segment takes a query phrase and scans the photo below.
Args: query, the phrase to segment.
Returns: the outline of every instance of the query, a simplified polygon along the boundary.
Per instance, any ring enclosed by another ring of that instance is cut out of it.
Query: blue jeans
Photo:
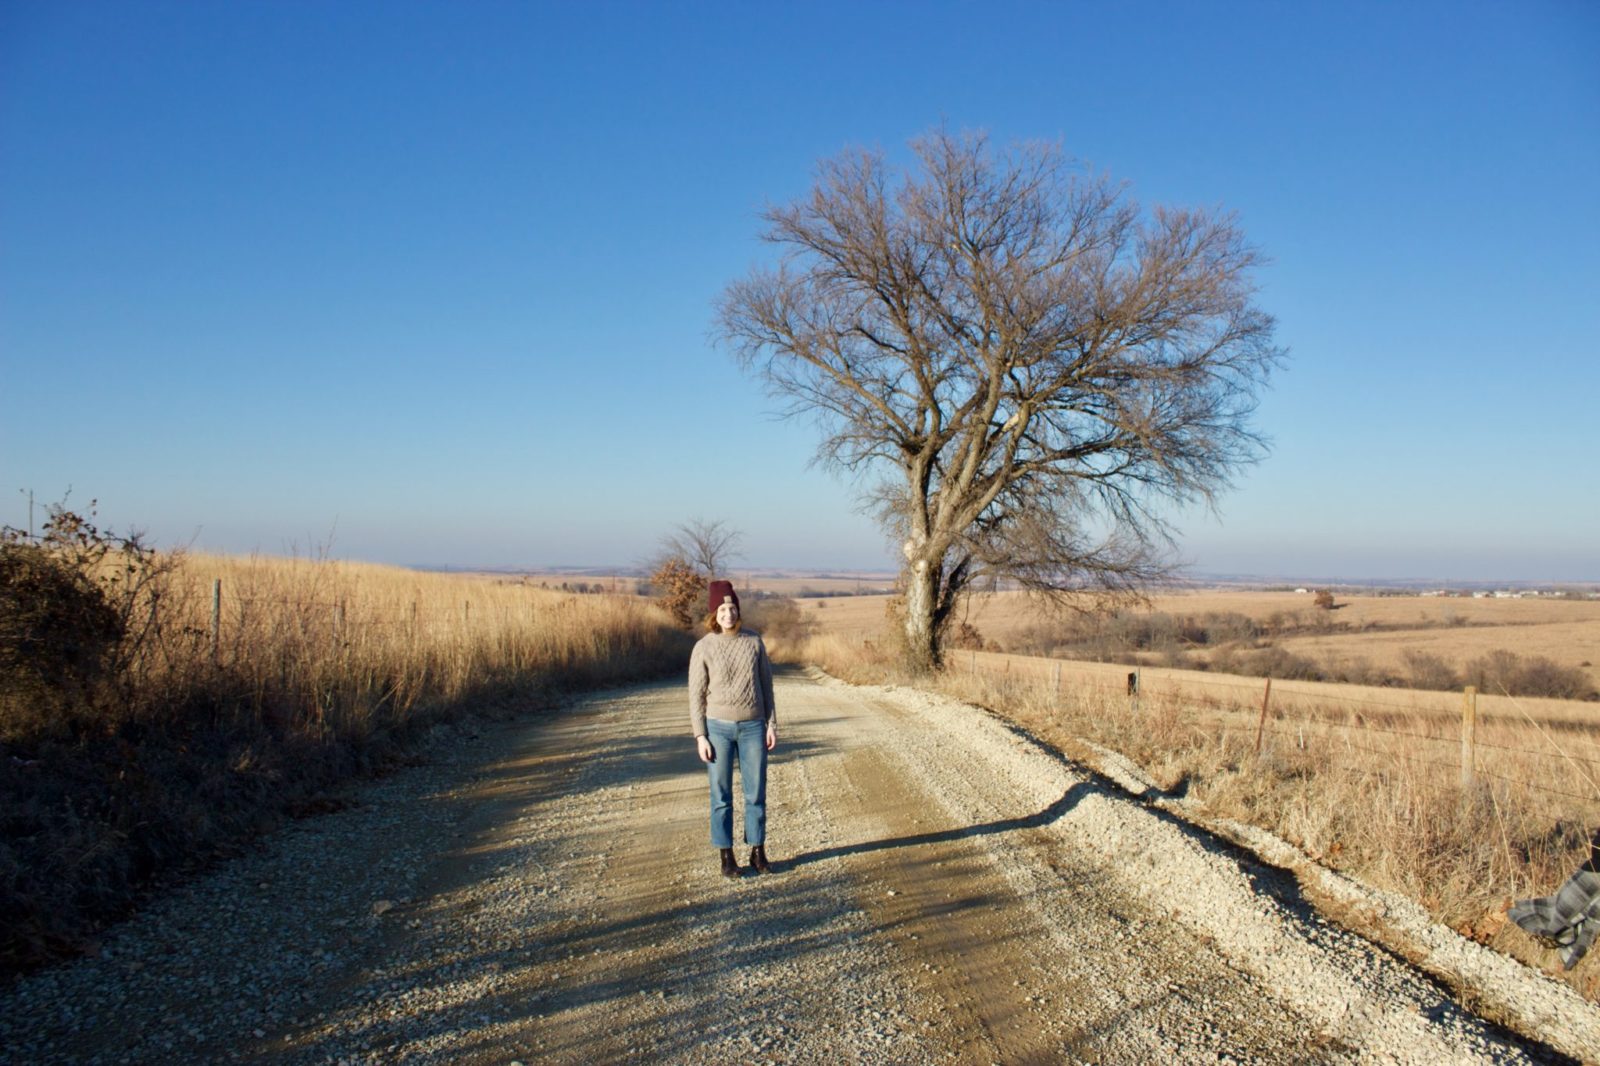
[[[732,788],[733,762],[738,761],[744,796],[744,838],[747,845],[764,845],[766,814],[765,802],[767,755],[765,744],[766,723],[762,720],[734,722],[708,718],[706,722],[708,739],[714,751],[714,760],[707,766],[710,788],[710,823],[712,846],[719,848],[732,848]]]

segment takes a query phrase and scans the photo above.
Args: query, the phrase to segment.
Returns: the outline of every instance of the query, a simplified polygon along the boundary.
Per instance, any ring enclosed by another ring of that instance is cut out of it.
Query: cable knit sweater
[[[732,633],[708,633],[697,642],[691,655],[689,675],[691,726],[696,737],[706,736],[706,716],[728,721],[775,720],[771,663],[759,634],[741,629]]]

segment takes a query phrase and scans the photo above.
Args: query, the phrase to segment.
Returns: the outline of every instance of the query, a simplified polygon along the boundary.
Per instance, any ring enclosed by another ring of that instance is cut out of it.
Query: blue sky
[[[26,523],[24,496],[98,498],[103,519],[202,549],[277,552],[331,540],[336,556],[406,563],[472,565],[626,564],[642,559],[672,524],[699,515],[744,529],[748,564],[863,568],[893,565],[881,533],[853,507],[854,485],[808,466],[815,430],[773,418],[774,403],[708,340],[713,299],[768,252],[756,240],[760,207],[805,193],[816,161],[858,144],[903,157],[906,140],[942,121],[1007,139],[1041,138],[1130,184],[1140,201],[1229,208],[1272,262],[1257,279],[1291,357],[1258,412],[1274,451],[1209,513],[1179,514],[1180,550],[1199,570],[1316,576],[1600,581],[1600,6],[1588,3],[1028,4],[9,3],[0,6],[0,522]]]

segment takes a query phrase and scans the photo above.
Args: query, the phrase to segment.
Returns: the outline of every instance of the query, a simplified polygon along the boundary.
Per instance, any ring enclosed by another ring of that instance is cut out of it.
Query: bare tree
[[[1250,275],[1260,260],[1229,214],[1159,207],[1143,213],[1121,186],[1077,168],[1052,147],[1028,144],[997,154],[984,136],[937,130],[912,143],[917,167],[893,174],[880,153],[858,151],[822,163],[810,195],[764,212],[764,239],[782,250],[781,262],[729,285],[717,307],[721,337],[788,405],[787,413],[819,416],[826,432],[818,457],[840,468],[887,474],[876,496],[884,522],[903,545],[907,656],[915,671],[938,668],[941,633],[962,591],[982,575],[1000,575],[1043,593],[1134,590],[1167,571],[1160,550],[1172,542],[1165,504],[1211,501],[1239,467],[1260,457],[1264,442],[1248,425],[1258,392],[1283,352],[1273,345],[1274,320],[1256,307]]]
[[[674,532],[663,539],[663,556],[681,558],[708,580],[724,575],[726,565],[739,555],[738,546],[744,535],[720,520],[709,522],[701,518],[695,518],[676,526]]]

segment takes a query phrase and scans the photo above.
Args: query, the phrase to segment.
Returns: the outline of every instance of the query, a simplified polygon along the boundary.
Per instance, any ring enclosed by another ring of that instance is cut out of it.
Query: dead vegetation
[[[1600,961],[1591,956],[1569,973],[1561,973],[1553,953],[1505,922],[1505,909],[1513,899],[1550,894],[1590,855],[1592,834],[1600,818],[1600,719],[1586,703],[1487,697],[1477,727],[1472,782],[1463,784],[1459,714],[1437,703],[1457,696],[1395,693],[1386,703],[1381,689],[1360,700],[1349,689],[1293,683],[1262,719],[1262,682],[1142,669],[1139,690],[1130,695],[1123,666],[1072,663],[1011,659],[989,653],[961,653],[932,684],[940,691],[998,712],[1089,765],[1097,765],[1096,743],[1135,760],[1161,787],[1200,803],[1208,813],[1263,826],[1328,866],[1412,898],[1458,931],[1568,980],[1591,1000],[1600,999]],[[876,639],[823,633],[793,652],[849,681],[909,683]]]
[[[1541,654],[1520,655],[1507,649],[1494,649],[1456,666],[1438,654],[1415,649],[1404,649],[1399,667],[1381,667],[1365,657],[1303,654],[1290,650],[1297,638],[1350,633],[1349,625],[1318,609],[1310,611],[1277,612],[1261,620],[1234,611],[1187,614],[1129,610],[1068,616],[1035,622],[1013,631],[1003,644],[978,643],[979,647],[1026,655],[1202,670],[1228,674],[1378,686],[1446,690],[1474,684],[1480,691],[1556,699],[1600,700],[1600,693],[1583,667],[1563,665]],[[1406,633],[1452,624],[1440,623],[1404,625]],[[1384,632],[1375,624],[1365,624],[1361,633]]]
[[[1258,591],[1201,591],[1153,596],[1146,607],[1094,612],[1052,612],[1020,592],[976,593],[953,623],[962,627],[962,647],[1048,657],[1395,688],[1458,690],[1464,685],[1536,698],[1597,699],[1600,682],[1600,601],[1576,598],[1485,599],[1341,594],[1335,610],[1317,610],[1310,594]],[[835,600],[828,615],[809,615],[828,631],[878,640],[886,596],[865,596]]]
[[[401,762],[421,731],[467,713],[528,710],[561,690],[667,673],[685,661],[688,638],[653,605],[628,596],[569,596],[510,581],[309,559],[186,557],[145,552],[138,543],[100,533],[78,516],[60,513],[55,535],[38,540],[7,530],[0,567],[0,908],[6,915],[0,969],[14,970],[93,945],[95,929],[124,912],[151,886],[234,850],[283,818],[336,805],[339,781]]]

